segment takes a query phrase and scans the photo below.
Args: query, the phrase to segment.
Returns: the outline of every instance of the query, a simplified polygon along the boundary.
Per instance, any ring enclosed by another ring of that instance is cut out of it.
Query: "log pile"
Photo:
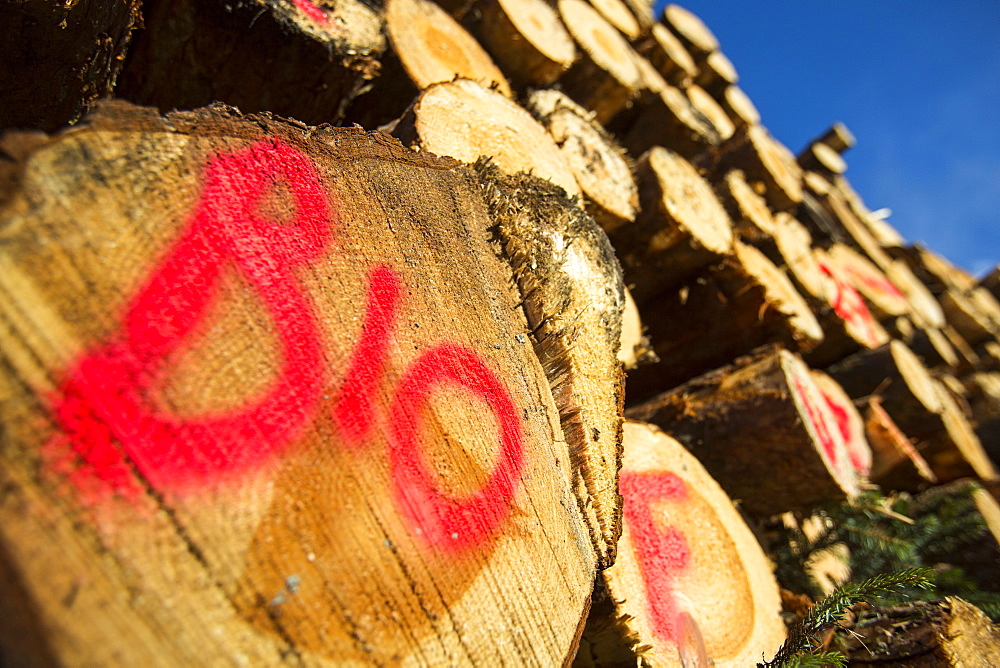
[[[796,155],[768,132],[718,40],[697,16],[673,4],[658,18],[642,0],[389,0],[375,8],[367,2],[83,0],[58,10],[11,2],[0,27],[17,55],[0,67],[0,230],[0,421],[0,663],[122,665],[206,663],[633,664],[744,666],[775,652],[785,636],[776,580],[752,529],[769,517],[852,498],[869,485],[911,492],[965,478],[996,482],[1000,463],[1000,272],[978,281],[927,248],[910,244],[867,207],[845,177],[853,134],[836,123]],[[963,657],[973,650],[946,641],[952,627],[977,629],[983,651],[997,651],[996,635],[956,600],[919,613],[934,632],[930,651]]]

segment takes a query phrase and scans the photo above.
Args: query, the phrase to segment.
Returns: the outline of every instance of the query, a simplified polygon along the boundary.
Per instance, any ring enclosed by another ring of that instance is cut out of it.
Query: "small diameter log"
[[[797,207],[802,200],[802,172],[793,155],[785,146],[776,140],[761,126],[753,126],[744,133],[736,134],[725,144],[719,148],[723,168],[728,169],[740,169],[746,174],[747,178],[767,200],[772,208],[777,211],[789,211]]]
[[[894,260],[884,269],[886,278],[902,292],[909,304],[910,316],[918,327],[939,329],[946,324],[945,315],[938,301],[931,292],[914,274],[906,263],[900,260]]]
[[[850,238],[843,226],[828,212],[821,202],[827,195],[816,194],[814,184],[802,193],[802,200],[795,214],[800,221],[807,226],[817,245],[828,245],[835,242],[849,243]],[[811,172],[806,172],[806,178],[815,174]]]
[[[575,43],[563,24],[558,12],[545,0],[481,0],[467,16],[467,24],[514,86],[520,89],[530,86],[549,86],[556,82],[572,65],[576,57]]]
[[[643,0],[623,0],[624,3],[633,14],[638,22],[644,34],[648,32],[656,23],[653,13],[653,3]]]
[[[781,349],[765,348],[730,365],[709,373],[626,411],[628,419],[649,422],[669,431],[700,461],[727,493],[752,515],[762,517],[807,508],[822,501],[848,499],[859,493],[859,481],[835,419],[807,367],[798,356]]]
[[[0,62],[0,88],[3,92],[3,102],[0,106],[0,131],[17,128],[51,132],[78,120],[97,99],[111,94],[135,29],[141,26],[140,0],[85,0],[81,2],[7,2],[0,4],[0,44],[4,44],[4,54]]]
[[[865,299],[874,317],[880,321],[889,322],[898,316],[907,315],[911,312],[909,301],[902,292],[875,264],[850,247],[843,244],[834,244],[827,249],[827,255],[831,263],[839,268],[851,284]]]
[[[719,49],[719,43],[716,37],[700,18],[690,11],[676,4],[668,4],[664,10],[662,18],[665,25],[678,37],[696,58],[705,56]]]
[[[823,300],[828,286],[828,281],[821,269],[812,245],[812,237],[806,228],[796,219],[788,214],[780,213],[774,216],[774,225],[771,239],[763,239],[758,245],[777,265],[785,270],[796,286],[807,300]]]
[[[975,288],[975,280],[967,273],[954,265],[944,257],[918,244],[907,246],[888,248],[894,258],[904,260],[916,276],[936,296],[950,289],[963,293]]]
[[[956,400],[940,382],[936,387],[942,405],[941,418],[943,428],[928,437],[926,441],[919,446],[922,455],[941,482],[948,482],[968,477],[975,477],[985,480],[997,480],[998,472],[982,445],[972,426]]]
[[[885,271],[892,262],[892,258],[878,242],[869,229],[854,212],[842,197],[833,191],[823,198],[823,203],[847,237],[833,240],[841,241],[854,247],[865,255],[881,269]]]
[[[931,368],[942,367],[957,369],[960,365],[960,357],[946,336],[939,329],[925,328],[916,328],[907,345],[921,358],[925,365]]]
[[[570,195],[580,194],[579,186],[564,154],[548,132],[524,109],[500,93],[464,78],[450,82],[431,85],[424,90],[392,128],[392,134],[408,146],[439,155],[452,157],[469,164],[475,163],[481,156],[489,156],[499,168],[508,173],[528,172],[559,186]],[[464,132],[455,132],[456,127],[464,128]]]
[[[527,316],[533,346],[547,376],[559,413],[574,473],[573,486],[581,513],[588,522],[593,547],[602,568],[614,562],[616,545],[621,531],[621,498],[618,492],[618,472],[621,460],[621,425],[624,396],[624,377],[618,360],[625,298],[621,272],[607,237],[579,207],[556,187],[529,175],[505,176],[486,160],[476,164],[485,198],[505,252],[511,263]]]
[[[626,277],[636,301],[641,304],[646,300],[686,279],[709,264],[732,252],[732,230],[729,218],[710,186],[683,157],[661,147],[655,147],[640,158],[637,168],[640,202],[640,212],[634,225],[624,226],[612,234],[612,241],[626,271]]]
[[[760,123],[761,119],[759,112],[747,94],[738,86],[732,85],[725,88],[718,101],[733,122],[737,129],[744,130]]]
[[[851,665],[932,666],[943,668],[964,668],[968,666],[989,666],[1000,665],[1000,631],[980,609],[958,598],[949,597],[942,601],[909,603],[890,607],[876,607],[854,617],[852,622],[839,625],[837,631],[839,642],[834,646],[841,648]]]
[[[836,152],[826,144],[818,143],[812,143],[798,155],[798,163],[803,169],[823,174],[838,175],[847,171],[846,161]]]
[[[138,34],[117,88],[117,96],[140,104],[157,106],[161,111],[196,108],[218,100],[236,106],[247,112],[269,111],[313,124],[340,122],[348,105],[380,72],[380,59],[386,45],[381,14],[359,0],[348,0],[330,9],[309,0],[290,2],[267,0],[227,3],[216,0],[180,0],[151,3],[144,18],[145,30]]]
[[[849,279],[822,249],[816,248],[814,253],[824,284],[822,300],[811,301],[825,335],[823,343],[806,357],[813,366],[825,367],[859,350],[876,348],[890,341],[888,333],[872,316],[863,299],[851,284]]]
[[[873,462],[870,479],[885,490],[918,491],[938,482],[938,478],[913,444],[899,428],[882,406],[881,397],[873,396],[866,401],[865,427],[866,435],[872,450]]]
[[[998,299],[1000,299],[1000,263],[994,267],[979,280],[979,285],[987,289]]]
[[[677,37],[662,24],[657,23],[652,26],[648,37],[637,43],[636,49],[642,55],[654,66],[667,81],[676,86],[685,87],[689,85],[698,72],[694,59]]]
[[[633,42],[642,36],[642,28],[632,10],[621,0],[589,0],[590,4],[614,27],[627,38],[629,42]]]
[[[601,574],[591,614],[581,640],[575,666],[633,665],[686,666],[746,667],[775,652],[786,635],[780,619],[780,598],[777,584],[759,543],[724,491],[699,462],[681,444],[652,425],[629,421],[625,423],[625,450],[621,484],[625,505],[625,519],[619,561]]]
[[[856,140],[854,136],[846,126],[842,122],[837,122],[812,142],[826,145],[838,153],[842,153],[851,148],[856,144]]]
[[[356,100],[349,110],[348,120],[359,124],[368,129],[374,129],[399,117],[418,94],[433,84],[461,78],[470,80],[495,90],[498,94],[510,98],[512,93],[506,78],[475,38],[443,9],[432,0],[387,0],[385,4],[385,30],[390,47],[383,61],[383,72],[367,93]]]
[[[664,391],[700,374],[719,367],[761,345],[776,342],[795,350],[808,350],[815,347],[823,337],[822,331],[810,308],[785,275],[755,248],[736,242],[734,255],[713,268],[711,272],[691,279],[640,306],[659,362],[641,367],[630,374],[627,389],[630,403]]]
[[[578,59],[560,81],[561,89],[583,106],[594,112],[596,120],[603,124],[609,121],[639,94],[642,84],[640,72],[635,62],[635,52],[621,34],[598,13],[592,6],[583,0],[559,0],[558,7],[564,23],[578,45]]]
[[[525,106],[547,130],[560,148],[566,161],[582,191],[587,210],[607,233],[635,220],[639,202],[637,185],[632,173],[632,168],[624,150],[609,133],[593,120],[591,114],[559,91],[547,89],[531,92]]]
[[[949,325],[955,329],[970,346],[974,347],[985,342],[997,339],[1000,334],[1000,328],[983,308],[974,300],[955,289],[946,289],[937,296]]]
[[[697,85],[690,85],[685,91],[691,103],[697,112],[701,114],[710,122],[722,143],[734,135],[736,127],[726,112],[712,96],[704,89]]]
[[[738,170],[730,170],[717,186],[716,191],[733,223],[735,233],[738,238],[749,243],[763,242],[774,237],[775,221],[765,201],[747,182],[743,173]]]
[[[637,109],[635,120],[622,129],[616,124],[612,125],[613,130],[624,136],[624,144],[633,155],[641,155],[656,146],[662,146],[675,152],[689,160],[722,142],[718,131],[706,117],[694,107],[691,101],[681,89],[668,85]]]
[[[937,382],[912,351],[902,342],[895,340],[886,345],[857,353],[828,368],[827,372],[836,380],[853,399],[862,401],[871,396],[879,396],[886,411],[908,438],[923,439],[942,430],[941,414],[944,409]]]
[[[714,51],[698,62],[699,72],[695,79],[694,83],[703,88],[714,96],[719,97],[727,87],[738,83],[739,79],[738,73],[729,58],[719,51]]]
[[[859,478],[867,478],[871,472],[873,459],[872,449],[868,442],[865,429],[865,422],[854,402],[834,379],[824,372],[812,369],[811,373],[813,381],[823,397],[844,442],[848,458]]]
[[[0,601],[22,594],[31,604],[35,633],[57,665],[274,665],[301,660],[311,663],[561,664],[574,649],[596,572],[596,558],[570,485],[573,472],[547,378],[527,338],[528,321],[475,172],[453,161],[415,153],[380,134],[353,129],[319,128],[218,108],[159,116],[118,102],[32,151],[18,164],[19,184],[0,211],[5,238],[0,258],[0,414],[5,436],[0,458],[0,573]]]
[[[970,373],[981,367],[981,362],[978,355],[975,351],[967,342],[964,337],[957,332],[951,325],[946,324],[940,328],[941,332],[952,346],[958,357],[959,361],[955,368],[956,372],[960,374]]]

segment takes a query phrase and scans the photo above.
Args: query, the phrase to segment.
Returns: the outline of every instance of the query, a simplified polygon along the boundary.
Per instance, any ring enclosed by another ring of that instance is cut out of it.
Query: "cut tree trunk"
[[[859,481],[835,419],[801,358],[785,350],[766,348],[727,366],[709,373],[626,411],[627,418],[656,424],[682,443],[744,510],[758,517],[805,509],[822,501],[848,499],[859,493]]]
[[[808,300],[823,300],[829,284],[822,271],[812,244],[812,238],[808,230],[796,219],[789,214],[779,213],[774,218],[774,227],[771,239],[765,239],[756,244],[776,265],[784,269],[802,294]]]
[[[634,225],[624,226],[611,235],[613,243],[626,271],[626,278],[638,304],[679,283],[714,262],[731,253],[733,240],[731,222],[709,183],[681,156],[661,147],[655,147],[640,159],[637,168],[640,202],[640,213]]]
[[[747,94],[738,86],[732,85],[725,88],[718,101],[738,129],[743,130],[759,124],[761,120],[760,113]]]
[[[823,203],[845,234],[841,239],[834,239],[834,241],[840,241],[854,247],[862,253],[884,271],[892,264],[892,258],[876,239],[867,226],[851,208],[844,198],[834,191],[823,198]]]
[[[1000,299],[1000,263],[991,269],[979,282],[979,285],[987,289],[998,299]]]
[[[937,389],[942,404],[941,419],[943,428],[930,436],[920,446],[920,452],[941,482],[948,482],[968,477],[974,477],[988,481],[998,479],[998,472],[966,416],[955,399],[942,384],[938,382]]]
[[[573,483],[580,510],[589,524],[593,546],[602,567],[612,565],[621,528],[621,498],[618,492],[618,474],[621,458],[621,422],[624,399],[624,377],[618,360],[625,298],[621,272],[608,239],[592,220],[559,189],[530,175],[502,176],[496,167],[485,161],[476,166],[484,186],[485,198],[521,293],[535,352],[547,375],[557,405],[575,476]]]
[[[13,579],[0,581],[0,600],[29,599],[32,628],[56,663],[67,665],[172,665],[313,663],[560,664],[574,651],[597,567],[586,523],[573,500],[571,458],[544,370],[528,340],[529,328],[508,258],[490,233],[494,227],[477,174],[453,161],[410,152],[384,136],[355,129],[314,128],[222,108],[160,116],[120,103],[39,147],[19,164],[18,190],[7,195],[0,224],[7,231],[0,259],[0,342],[3,449],[0,458],[0,558]]]
[[[604,19],[621,33],[632,43],[642,36],[642,28],[634,14],[622,0],[590,0],[590,4],[599,12]]]
[[[626,370],[631,370],[641,365],[654,362],[656,358],[642,322],[640,312],[630,292],[626,287],[625,292],[625,303],[622,318],[622,327],[621,344],[618,358]]]
[[[253,0],[231,4],[216,0],[179,0],[151,3],[144,18],[145,30],[138,33],[116,91],[118,96],[140,104],[153,105],[162,111],[193,108],[219,101],[234,105],[247,112],[269,111],[312,124],[340,122],[348,105],[378,75],[385,44],[382,15],[359,0],[346,0],[330,11],[306,0],[293,3],[276,0]]]
[[[621,34],[598,13],[592,6],[583,0],[558,0],[558,9],[567,28],[578,45],[578,59],[560,81],[561,89],[586,108],[594,112],[596,120],[603,124],[609,121],[638,95],[641,87],[641,76],[635,61],[635,52]]]
[[[438,155],[452,157],[469,164],[475,163],[481,156],[487,156],[506,173],[530,172],[561,187],[570,195],[580,194],[579,185],[563,153],[550,134],[524,109],[500,93],[469,80],[459,79],[454,81],[432,85],[422,92],[400,119],[392,127],[392,133],[408,146]],[[455,132],[456,125],[466,128],[465,132]]]
[[[716,97],[721,96],[724,90],[729,86],[737,84],[739,80],[738,74],[732,62],[721,51],[714,51],[699,62],[699,72],[695,79],[695,83]]]
[[[856,140],[854,136],[846,126],[840,122],[836,122],[813,142],[816,143],[821,143],[828,146],[838,153],[842,153],[851,148],[856,144]]]
[[[642,55],[656,68],[667,81],[676,86],[686,87],[698,73],[698,69],[693,58],[677,37],[662,24],[658,23],[652,26],[649,36],[637,43],[637,50]]]
[[[980,306],[977,302],[955,289],[946,289],[938,295],[938,300],[943,310],[947,321],[962,337],[969,346],[973,347],[991,340],[997,340],[1000,331],[993,319]]]
[[[717,186],[716,190],[734,225],[734,230],[738,238],[749,243],[759,243],[773,238],[775,231],[775,221],[766,202],[747,182],[744,174],[739,169],[728,172]]]
[[[896,247],[888,249],[895,258],[905,261],[916,276],[922,282],[937,296],[950,289],[963,293],[973,289],[976,285],[974,279],[965,272],[955,266],[944,257],[918,244],[906,246]]]
[[[867,478],[871,472],[873,459],[872,450],[866,435],[865,422],[852,399],[834,379],[824,372],[812,369],[812,378],[824,399],[844,442],[850,463],[860,478]]]
[[[347,120],[359,124],[368,129],[374,129],[399,117],[418,94],[433,84],[461,78],[474,81],[509,98],[512,92],[506,78],[475,38],[443,9],[432,0],[387,0],[385,4],[385,30],[390,47],[384,57],[381,75],[367,93],[358,98],[350,107]]]
[[[777,584],[762,549],[729,498],[698,461],[680,443],[653,426],[626,421],[622,486],[626,514],[619,562],[601,574],[591,612],[574,666],[636,665],[687,666],[745,667],[776,651],[786,634],[779,615],[780,601]]]
[[[815,299],[810,302],[823,329],[824,337],[822,344],[806,356],[812,366],[825,367],[860,350],[876,348],[888,343],[890,337],[886,331],[871,314],[859,293],[855,290],[846,274],[832,262],[825,252],[817,248],[814,252],[824,286],[822,299]]]
[[[111,94],[134,31],[142,25],[140,14],[141,0],[84,0],[79,2],[5,2],[0,5],[0,44],[4,44],[4,54],[0,62],[0,89],[4,93],[0,106],[0,131],[16,128],[51,132],[76,121],[100,98]]]
[[[925,365],[931,368],[944,367],[951,369],[958,369],[960,362],[959,356],[948,339],[940,330],[928,328],[916,328],[907,345],[921,358]]]
[[[966,395],[969,400],[975,430],[988,455],[995,466],[1000,466],[1000,371],[974,373],[965,379]]]
[[[909,603],[891,607],[878,607],[866,610],[849,623],[840,624],[836,633],[843,642],[838,645],[846,655],[849,666],[889,665],[910,668],[964,668],[970,666],[991,666],[1000,664],[1000,631],[980,609],[958,598],[949,597],[942,601]]]
[[[720,142],[724,142],[734,135],[736,127],[726,112],[708,92],[700,86],[692,84],[685,91],[695,110],[708,120],[718,135]]]
[[[668,4],[665,8],[663,14],[663,22],[678,37],[695,57],[704,57],[719,49],[719,43],[716,37],[700,18],[690,11],[676,4]]]
[[[937,483],[938,479],[926,461],[881,405],[881,397],[873,396],[867,400],[865,423],[866,434],[873,453],[873,464],[870,476],[871,480],[885,490],[901,490],[915,492]]]
[[[774,211],[790,211],[797,207],[802,200],[802,173],[793,155],[786,147],[769,135],[767,131],[761,126],[750,127],[745,133],[736,134],[725,144],[718,148],[724,169],[741,169],[745,174],[749,182],[766,198]]]
[[[669,85],[636,110],[636,118],[621,128],[615,123],[611,127],[624,137],[624,144],[633,155],[641,155],[656,146],[667,148],[690,160],[722,142],[718,131],[706,117],[693,106],[690,100],[681,89]]]
[[[635,220],[638,206],[638,189],[632,173],[632,167],[624,149],[618,145],[615,139],[593,120],[588,112],[559,91],[547,89],[531,92],[525,106],[546,129],[559,146],[582,191],[587,210],[607,233]]]
[[[798,162],[803,169],[829,175],[839,175],[844,173],[847,168],[846,161],[828,145],[821,143],[812,143],[798,157]]]
[[[831,263],[836,265],[847,278],[852,286],[864,297],[874,317],[882,322],[888,322],[899,316],[911,314],[910,303],[900,289],[871,261],[850,247],[842,244],[834,244],[826,250]]]
[[[931,292],[914,274],[906,263],[900,260],[894,260],[889,266],[884,269],[886,278],[902,292],[909,305],[910,315],[918,327],[939,329],[946,324],[945,315],[938,301]]]
[[[515,87],[522,89],[528,86],[549,86],[556,82],[572,65],[576,57],[576,48],[557,11],[545,0],[483,0],[475,6],[476,10],[467,15],[466,23]]]
[[[815,347],[823,337],[822,331],[810,308],[785,275],[758,250],[737,242],[734,256],[724,261],[709,273],[694,278],[646,303],[639,302],[658,361],[638,368],[628,376],[627,396],[630,403],[669,389],[694,377],[728,363],[737,357],[767,343],[780,343],[794,350],[808,350]]]

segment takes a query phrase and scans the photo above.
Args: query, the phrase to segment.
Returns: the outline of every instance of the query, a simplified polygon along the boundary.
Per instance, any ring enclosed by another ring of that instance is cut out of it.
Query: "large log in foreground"
[[[749,512],[761,517],[809,507],[821,501],[849,498],[859,493],[858,476],[836,420],[802,360],[785,350],[765,348],[730,365],[702,376],[626,411],[627,418],[653,423],[677,438],[692,452],[733,499]]]
[[[180,0],[150,3],[144,19],[146,29],[138,34],[116,91],[118,96],[140,104],[156,105],[161,111],[195,108],[219,100],[248,112],[269,111],[313,124],[339,122],[349,103],[379,74],[379,60],[385,48],[382,16],[360,0],[337,2],[334,9],[322,9],[311,0],[297,0],[293,3],[276,0],[253,0],[231,4],[216,0]]]
[[[780,606],[777,584],[761,547],[723,490],[696,459],[681,444],[652,425],[626,421],[621,489],[625,500],[625,521],[619,560],[601,574],[594,603],[574,666],[635,665],[638,656],[644,665],[744,667],[774,653],[786,634],[777,612]]]
[[[383,135],[343,129],[307,129],[266,116],[244,117],[224,108],[160,116],[120,104],[38,147],[16,165],[18,189],[6,195],[0,219],[6,237],[0,255],[0,386],[3,447],[0,453],[0,606],[4,657],[35,640],[58,664],[77,665],[417,663],[438,664],[560,663],[573,654],[595,575],[596,557],[571,488],[571,463],[546,376],[528,340],[528,325],[510,267],[496,242],[477,174],[453,161],[410,152]]]

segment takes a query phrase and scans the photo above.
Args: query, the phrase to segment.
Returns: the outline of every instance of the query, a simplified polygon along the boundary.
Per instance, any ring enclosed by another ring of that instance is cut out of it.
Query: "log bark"
[[[765,349],[726,367],[713,371],[626,411],[628,419],[649,422],[667,431],[684,445],[740,506],[757,518],[795,510],[806,509],[821,501],[851,498],[859,492],[859,482],[836,421],[802,359],[784,350]]]
[[[622,491],[625,498],[626,515],[619,563],[602,573],[591,613],[574,666],[635,665],[638,660],[647,665],[743,667],[774,653],[786,634],[779,616],[780,596],[768,562],[753,534],[718,483],[680,443],[651,425],[626,421]]]
[[[443,9],[432,0],[388,0],[385,4],[385,30],[389,48],[384,58],[381,75],[364,95],[360,97],[350,106],[347,120],[371,130],[397,119],[417,95],[433,84],[452,81],[458,78],[474,81],[508,98],[512,96],[511,88],[504,75],[476,39]]]
[[[340,122],[348,105],[378,75],[385,44],[382,15],[357,0],[338,3],[334,10],[323,9],[310,0],[292,3],[264,0],[228,4],[217,0],[184,0],[151,3],[144,19],[146,29],[138,34],[117,88],[117,96],[137,103],[155,106],[162,111],[195,108],[220,100],[249,112],[269,111],[313,124]]]
[[[706,274],[696,277],[640,306],[658,362],[640,367],[630,374],[627,389],[628,402],[632,403],[668,389],[729,362],[739,356],[767,343],[780,343],[794,350],[808,350],[815,347],[822,338],[822,331],[809,307],[784,274],[756,249],[737,242],[734,255]]]
[[[583,0],[559,0],[558,7],[564,23],[578,45],[578,59],[560,81],[563,91],[583,106],[593,112],[597,121],[603,124],[609,121],[638,95],[641,87],[641,76],[634,59],[636,54],[624,37],[591,6]]]
[[[27,599],[48,653],[64,665],[252,664],[372,662],[491,663],[560,663],[573,652],[597,567],[586,524],[574,501],[570,458],[546,376],[527,338],[529,327],[502,247],[490,241],[493,225],[476,173],[452,161],[409,152],[385,136],[352,129],[314,128],[220,108],[168,116],[118,104],[32,151],[18,166],[17,191],[7,195],[0,217],[5,234],[0,273],[0,390],[4,445],[0,458],[0,556],[13,579],[0,581],[0,600]]]
[[[611,135],[592,119],[588,112],[559,91],[548,89],[531,92],[525,106],[546,129],[559,146],[582,192],[587,210],[607,233],[635,220],[639,202],[637,185],[632,173],[632,165],[624,150]]]
[[[649,36],[639,42],[636,47],[638,52],[649,60],[667,81],[676,86],[683,87],[688,86],[699,71],[693,58],[678,38],[661,23],[656,23],[651,28]]]
[[[529,175],[503,176],[495,166],[483,161],[476,166],[484,186],[485,198],[520,289],[535,351],[546,373],[557,405],[574,472],[573,484],[580,510],[588,523],[594,550],[602,568],[614,563],[616,546],[621,530],[621,498],[618,492],[618,472],[621,460],[621,425],[624,397],[624,375],[618,361],[625,299],[621,272],[605,233],[558,188]]]
[[[439,155],[452,157],[469,164],[475,163],[481,156],[489,156],[499,168],[508,173],[529,172],[562,188],[571,196],[580,194],[580,188],[564,154],[549,133],[524,109],[500,93],[469,80],[460,79],[450,82],[430,85],[392,127],[392,133],[407,146]],[[469,130],[458,134],[454,129],[459,122]]]
[[[769,135],[767,131],[761,126],[750,127],[745,133],[736,134],[725,144],[719,148],[722,166],[726,169],[741,169],[750,181],[767,200],[774,211],[789,211],[797,207],[802,200],[802,173],[793,155],[786,147]]]
[[[576,57],[576,47],[557,11],[543,0],[484,0],[475,5],[475,10],[468,14],[466,23],[515,87],[521,89],[530,86],[549,86],[556,82],[572,65]]]
[[[931,292],[913,273],[905,262],[898,260],[894,260],[885,269],[886,278],[902,292],[909,304],[910,316],[918,327],[941,329],[946,323],[945,315],[938,301]]]
[[[7,2],[0,6],[0,41],[4,46],[4,56],[0,64],[0,89],[5,93],[0,109],[0,131],[17,128],[51,132],[76,121],[100,98],[111,94],[132,38],[132,32],[141,26],[140,0],[86,0],[82,2],[57,3],[34,0],[25,2]]]
[[[994,267],[979,280],[979,285],[987,289],[998,299],[1000,299],[1000,263]]]
[[[946,289],[938,295],[938,300],[942,308],[947,321],[961,336],[971,348],[988,341],[996,340],[1000,334],[1000,328],[985,310],[975,300],[955,289]]]
[[[877,607],[867,611],[836,632],[843,641],[849,666],[890,665],[907,668],[983,666],[994,665],[1000,661],[1000,631],[980,609],[958,598],[949,597],[942,601],[910,603],[891,607]]]
[[[612,234],[612,241],[626,271],[626,277],[636,301],[640,304],[686,279],[713,262],[732,252],[732,230],[730,220],[711,187],[683,157],[661,147],[655,147],[640,158],[637,168],[640,204],[640,212],[634,225],[624,226]]]

